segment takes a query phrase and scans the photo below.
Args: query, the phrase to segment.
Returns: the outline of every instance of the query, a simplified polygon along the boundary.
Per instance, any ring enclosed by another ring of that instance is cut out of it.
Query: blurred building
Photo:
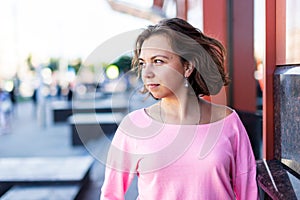
[[[0,4],[0,88],[10,88],[11,80],[17,78],[19,92],[29,96],[33,94],[34,88],[43,86],[41,91],[51,95],[51,90],[60,91],[54,85],[69,87],[72,82],[77,80],[88,85],[85,89],[89,88],[93,83],[105,83],[105,69],[126,53],[126,48],[122,49],[118,45],[114,49],[118,55],[106,55],[102,57],[98,53],[102,51],[108,52],[106,44],[114,39],[120,39],[120,44],[125,45],[126,40],[121,39],[118,34],[131,34],[134,29],[142,28],[163,18],[178,17],[185,19],[205,33],[220,40],[227,49],[227,58],[226,69],[232,80],[230,86],[224,87],[219,95],[211,97],[211,101],[228,105],[241,112],[259,115],[262,119],[261,130],[255,133],[263,143],[263,157],[269,160],[281,158],[284,147],[299,141],[299,89],[293,85],[298,79],[292,79],[299,76],[300,50],[300,2],[296,0],[280,0],[274,1],[252,0],[243,1],[235,0],[86,0],[40,1],[36,0],[2,0]],[[49,67],[51,58],[58,58],[57,69]],[[287,144],[280,143],[285,137],[281,137],[284,128],[294,130],[285,134]],[[283,114],[282,104],[294,105],[287,110],[290,115]],[[282,123],[286,117],[290,123],[283,127]],[[287,101],[288,95],[292,95],[293,102]],[[293,145],[294,149],[299,152],[299,145]],[[113,83],[116,79],[107,84],[108,88]],[[300,163],[297,156],[295,156],[296,163]],[[291,84],[287,86],[280,85],[284,83]],[[285,76],[290,74],[293,78]]]

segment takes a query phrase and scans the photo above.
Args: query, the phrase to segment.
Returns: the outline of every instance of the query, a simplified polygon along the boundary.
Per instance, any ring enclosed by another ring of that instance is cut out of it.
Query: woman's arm
[[[236,153],[235,157],[236,165],[235,172],[235,176],[233,179],[233,184],[235,193],[238,200],[245,200],[243,199],[252,200],[258,200],[258,190],[256,178],[256,162],[248,135],[242,123],[238,117],[237,119],[237,133],[235,141],[235,149]]]
[[[103,185],[101,189],[101,195],[100,199],[103,200],[123,200],[126,192],[130,185],[134,177],[134,174],[129,172],[123,172],[110,168],[107,167],[105,173],[105,179]]]
[[[104,181],[103,185],[101,189],[101,195],[100,200],[120,200],[124,199],[124,196],[132,181],[136,170],[136,163],[134,158],[135,144],[135,138],[130,137],[121,130],[125,130],[121,122],[119,127],[116,132],[110,147],[107,157],[105,175]]]

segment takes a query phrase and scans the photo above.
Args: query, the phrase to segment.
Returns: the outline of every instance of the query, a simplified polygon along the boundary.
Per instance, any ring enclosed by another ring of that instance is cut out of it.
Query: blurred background
[[[208,3],[198,0],[177,1],[173,0],[145,0],[141,1],[135,0],[98,0],[76,1],[66,0],[62,1],[14,0],[2,0],[0,8],[0,90],[11,93],[13,103],[31,97],[35,98],[35,90],[41,89],[42,96],[66,96],[69,90],[77,85],[78,68],[83,67],[89,68],[81,78],[80,82],[104,82],[106,77],[99,78],[99,73],[114,61],[104,59],[96,64],[85,66],[86,59],[96,48],[104,42],[122,33],[136,29],[142,28],[150,24],[158,22],[161,18],[176,17],[184,18],[201,30],[219,39],[228,48],[228,71],[236,81],[244,81],[235,74],[242,74],[239,70],[244,71],[248,77],[246,82],[251,84],[251,105],[245,108],[238,102],[240,97],[234,96],[239,90],[237,84],[227,90],[227,98],[225,103],[251,112],[262,111],[263,72],[265,63],[265,33],[266,23],[264,19],[266,15],[264,1],[252,0],[246,17],[240,19],[240,24],[245,23],[248,29],[239,24],[233,27],[233,18],[237,18],[240,13],[227,12],[231,9],[239,10],[243,9],[229,1],[222,1],[219,8],[209,12],[210,6],[216,6],[212,3]],[[296,64],[299,56],[299,17],[296,11],[299,6],[297,1],[289,0],[285,5],[286,9],[284,42],[286,51],[283,63]],[[234,41],[240,34],[245,45],[244,49],[248,55],[243,58],[248,60],[252,59],[250,67],[235,69],[237,57],[235,51],[243,46]],[[121,59],[121,63],[127,59],[129,64],[130,54]],[[122,72],[126,71],[128,66],[118,66]],[[209,19],[218,14],[219,19]],[[221,11],[227,6],[228,11]],[[240,29],[241,33],[235,32]]]
[[[118,34],[131,30],[144,27],[152,22],[148,20],[115,11],[111,7],[108,1],[94,0],[82,1],[78,0],[74,1],[44,1],[32,0],[18,1],[5,0],[0,2],[0,23],[1,27],[0,40],[0,87],[4,90],[9,92],[13,90],[17,98],[24,98],[32,96],[35,90],[43,83],[43,95],[47,96],[66,95],[69,86],[75,84],[78,71],[86,57],[100,44]],[[151,1],[145,2],[149,8],[151,5]],[[103,66],[111,64],[104,60]],[[93,66],[89,66],[92,72]]]
[[[281,0],[277,1],[251,0],[247,1],[231,0],[50,0],[0,0],[0,154],[0,169],[7,171],[0,176],[0,199],[15,199],[18,194],[24,195],[20,189],[12,190],[17,183],[14,179],[7,182],[1,180],[13,169],[5,168],[8,158],[57,157],[79,156],[92,154],[90,149],[77,144],[74,138],[73,124],[69,118],[75,115],[74,110],[85,114],[96,113],[100,115],[105,110],[106,114],[113,111],[106,108],[121,104],[123,115],[133,110],[156,102],[138,93],[142,86],[135,74],[129,71],[132,57],[132,51],[118,51],[127,39],[108,50],[114,53],[113,57],[107,55],[106,45],[117,39],[122,39],[121,35],[129,36],[134,31],[155,23],[164,18],[178,17],[186,20],[205,33],[220,40],[227,49],[227,58],[226,69],[232,80],[230,86],[224,87],[219,95],[211,96],[209,100],[230,106],[238,111],[246,124],[257,160],[264,158],[273,159],[277,150],[275,143],[275,124],[274,109],[279,101],[273,95],[277,87],[273,80],[275,70],[282,66],[297,66],[300,62],[300,11],[300,4],[298,0]],[[79,196],[75,195],[77,199],[98,199],[103,178],[103,165],[97,162],[93,168],[91,177],[92,181]],[[96,152],[101,151],[104,155],[107,149],[99,149],[100,140],[93,138],[93,147],[98,146]],[[136,187],[128,192],[128,199],[133,199],[136,195]],[[88,132],[95,129],[84,129],[83,133]],[[295,88],[293,95],[298,94]],[[299,101],[298,95],[294,102]],[[12,191],[11,195],[6,191]]]

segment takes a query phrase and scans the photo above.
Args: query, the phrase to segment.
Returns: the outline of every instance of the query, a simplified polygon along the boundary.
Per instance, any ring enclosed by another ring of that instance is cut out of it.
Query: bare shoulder
[[[203,101],[201,104],[202,110],[202,116],[206,116],[207,117],[203,117],[203,122],[201,123],[211,123],[222,120],[233,113],[233,109],[232,109],[229,107],[224,105],[216,104],[207,101]]]
[[[156,104],[153,104],[145,108],[145,111],[147,115],[153,119],[158,120],[160,120],[160,116],[159,114],[160,108],[159,103],[154,103]]]
[[[212,108],[213,114],[214,116],[215,114],[216,121],[222,120],[223,119],[230,115],[233,111],[232,109],[226,106],[222,105],[212,104],[213,110]]]

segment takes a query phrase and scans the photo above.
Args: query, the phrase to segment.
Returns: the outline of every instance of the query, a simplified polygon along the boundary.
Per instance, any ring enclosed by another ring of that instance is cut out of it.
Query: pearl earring
[[[185,81],[184,85],[187,89],[189,86],[188,79],[189,78],[185,77]]]

